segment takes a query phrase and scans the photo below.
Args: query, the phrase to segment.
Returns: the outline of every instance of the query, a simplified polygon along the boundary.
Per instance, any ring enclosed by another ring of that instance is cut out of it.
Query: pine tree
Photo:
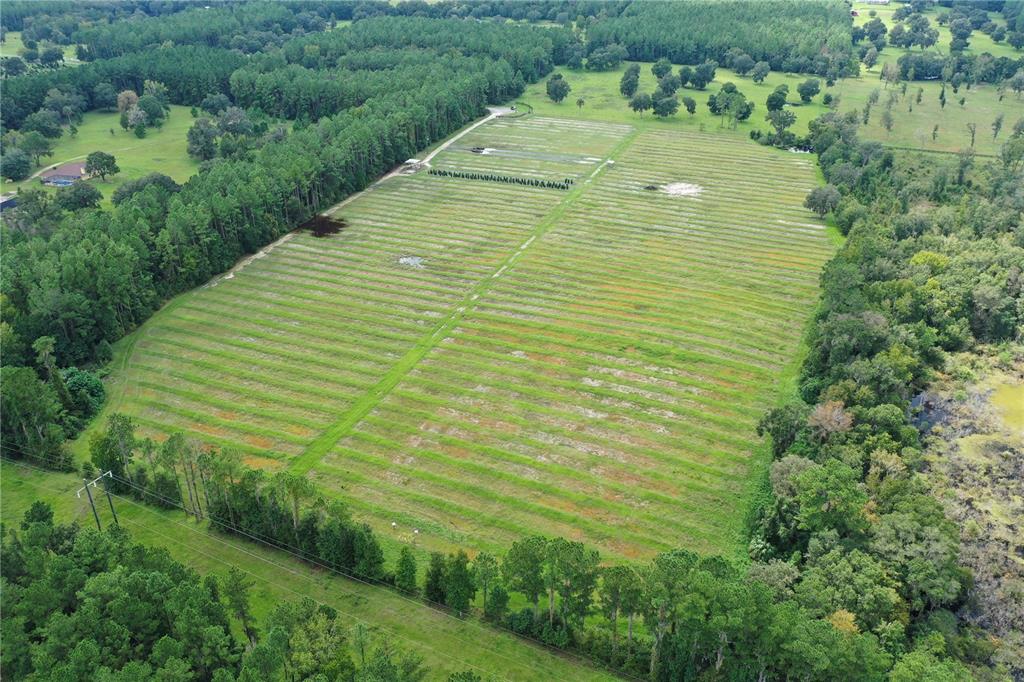
[[[396,587],[401,591],[408,594],[416,594],[418,590],[416,579],[416,561],[411,549],[407,546],[403,546],[397,563],[395,583]]]
[[[446,584],[445,575],[446,569],[444,557],[441,553],[435,552],[430,555],[430,561],[427,572],[424,590],[424,595],[427,601],[435,604],[442,605],[446,603]]]
[[[468,556],[462,549],[455,554],[451,555],[448,560],[448,564],[445,573],[446,604],[461,616],[469,611],[469,607],[476,593],[476,582],[473,573],[470,569]]]

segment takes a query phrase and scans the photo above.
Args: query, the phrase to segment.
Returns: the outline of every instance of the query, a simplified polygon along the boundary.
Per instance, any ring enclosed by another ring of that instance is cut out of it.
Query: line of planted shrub
[[[560,181],[556,181],[533,178],[527,178],[486,173],[482,173],[430,168],[429,174],[438,176],[495,182],[553,189],[568,190],[575,183],[571,177]]]

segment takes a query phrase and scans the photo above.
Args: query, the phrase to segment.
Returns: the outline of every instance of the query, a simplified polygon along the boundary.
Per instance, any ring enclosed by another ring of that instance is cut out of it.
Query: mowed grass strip
[[[234,447],[250,455],[266,454],[270,461],[299,454],[360,396],[440,318],[533,227],[537,219],[557,203],[557,193],[521,193],[503,185],[492,185],[495,191],[483,193],[464,183],[436,184],[425,174],[382,184],[359,199],[360,212],[342,212],[349,225],[341,234],[327,240],[299,234],[232,276],[219,279],[186,296],[156,316],[136,336],[126,377],[116,377],[123,394],[111,404],[138,418],[145,434],[161,439],[177,429],[206,443]],[[496,225],[487,217],[500,213],[503,221]],[[419,258],[429,267],[417,267],[411,257]]]
[[[511,634],[483,625],[474,619],[461,619],[409,600],[391,589],[362,584],[336,576],[260,544],[215,532],[207,523],[197,524],[180,511],[159,509],[118,498],[115,502],[118,519],[136,541],[152,547],[165,547],[173,558],[206,575],[226,578],[230,566],[236,566],[254,577],[255,585],[251,591],[253,614],[260,623],[279,603],[309,597],[337,609],[347,628],[361,622],[367,627],[371,648],[385,642],[424,657],[424,662],[431,670],[426,679],[432,682],[447,680],[450,674],[468,669],[491,673],[503,680],[533,680],[549,678],[598,682],[620,678],[590,667],[579,660],[530,643]],[[73,474],[45,473],[4,462],[0,468],[0,513],[7,523],[16,524],[32,503],[41,500],[53,505],[58,522],[68,523],[75,519],[85,528],[93,523],[87,502],[74,496],[82,481]],[[97,507],[105,528],[112,522],[105,502]],[[355,647],[347,653],[358,657]]]

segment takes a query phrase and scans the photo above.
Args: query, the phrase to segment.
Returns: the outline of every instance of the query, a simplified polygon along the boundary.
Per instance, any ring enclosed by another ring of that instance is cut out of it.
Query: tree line
[[[352,682],[419,682],[430,674],[419,655],[399,650],[383,637],[372,638],[362,623],[351,625],[333,607],[308,599],[278,602],[262,620],[255,617],[251,594],[256,582],[247,571],[232,565],[224,576],[201,575],[171,558],[167,550],[134,543],[127,532],[115,525],[103,532],[56,521],[51,506],[38,500],[27,510],[19,524],[6,527],[2,536],[3,624],[4,649],[0,669],[5,678],[43,680],[95,680],[101,682],[166,682],[174,679],[201,682],[283,682],[295,680],[346,680]],[[480,676],[468,672],[451,675],[450,682],[480,682]],[[239,638],[232,627],[237,624],[243,635]]]
[[[797,3],[773,0],[759,0],[753,2],[680,3],[655,1],[634,3],[619,15],[596,20],[587,26],[587,48],[589,52],[614,44],[625,46],[630,60],[655,61],[663,57],[676,64],[697,64],[709,60],[725,64],[729,50],[738,48],[756,61],[766,61],[774,71],[811,72],[833,78],[857,74],[858,67],[851,40],[848,6],[843,2]]]
[[[180,189],[169,178],[131,184],[112,209],[65,210],[41,190],[22,191],[18,207],[4,214],[5,248],[0,256],[0,313],[5,342],[3,364],[31,368],[45,376],[30,348],[39,337],[53,337],[57,367],[82,367],[107,361],[111,356],[110,344],[143,322],[165,299],[200,284],[301,223],[323,208],[362,188],[388,170],[484,113],[485,104],[502,102],[521,93],[524,79],[506,60],[473,55],[473,44],[489,56],[503,44],[502,51],[515,63],[528,63],[533,70],[551,67],[553,44],[548,36],[522,41],[523,27],[502,27],[450,21],[388,17],[362,21],[348,29],[359,45],[374,44],[377,51],[406,50],[408,35],[419,34],[445,51],[459,43],[466,58],[436,56],[436,65],[422,80],[395,92],[390,86],[393,70],[379,69],[380,92],[354,108],[321,118],[314,124],[297,123],[290,133],[272,134],[255,145],[236,146],[232,155],[213,159]],[[201,56],[234,55],[214,48],[180,47],[145,56],[133,54],[67,71],[78,76],[60,76],[86,87],[100,74],[124,73],[122,83],[140,80],[140,71],[170,77],[166,92],[173,101],[187,86],[166,70],[191,53]],[[59,456],[52,444],[61,432],[48,427],[55,410],[37,411],[36,435],[18,440],[19,454],[43,461]],[[26,393],[4,393],[5,409]],[[186,95],[199,105],[208,97],[192,90]],[[48,405],[56,396],[43,391]],[[359,37],[364,29],[373,39]]]
[[[254,2],[195,7],[171,14],[156,16],[129,17],[108,23],[85,25],[74,32],[70,39],[78,46],[78,58],[87,61],[110,58],[154,48],[166,43],[177,45],[197,45],[245,50],[252,39],[259,50],[268,45],[278,45],[296,32],[321,31],[326,27],[326,22],[316,14],[298,11],[300,6],[291,7],[289,3]]]
[[[810,351],[801,369],[799,398],[767,412],[758,429],[772,440],[774,458],[755,519],[750,556],[796,593],[811,596],[812,611],[858,632],[871,633],[897,662],[893,672],[915,670],[916,679],[938,679],[973,672],[998,679],[1007,674],[994,639],[975,625],[958,620],[956,614],[970,608],[971,575],[958,561],[959,535],[920,475],[924,465],[918,429],[912,423],[911,401],[943,367],[946,353],[1015,340],[1024,321],[1019,303],[1024,257],[1022,214],[1010,188],[1021,186],[1024,137],[1008,140],[1001,160],[979,166],[969,150],[947,161],[909,155],[897,157],[878,144],[857,139],[858,114],[828,114],[812,122],[808,139],[829,184],[810,193],[806,205],[821,215],[831,214],[848,240],[824,269],[822,300],[806,340]]]
[[[538,30],[534,27],[469,21],[428,19],[416,17],[405,18],[381,17],[357,22],[347,30],[313,34],[289,41],[282,47],[281,54],[288,63],[299,63],[310,68],[328,69],[336,67],[343,57],[371,51],[382,46],[426,49],[442,54],[455,50],[465,55],[485,56],[497,61],[505,61],[528,82],[534,82],[552,69],[554,65],[565,61],[565,51],[573,40],[572,32],[561,28]]]
[[[105,428],[90,440],[91,466],[84,475],[112,471],[112,490],[162,507],[183,509],[221,531],[271,545],[308,562],[356,580],[389,587],[461,617],[476,617],[515,634],[584,655],[621,673],[654,680],[675,680],[716,671],[728,678],[760,674],[766,679],[788,676],[811,680],[882,679],[893,661],[870,634],[843,631],[812,613],[757,567],[749,568],[717,556],[704,557],[683,549],[662,553],[647,563],[604,566],[598,552],[578,541],[534,536],[515,541],[501,557],[483,551],[471,559],[465,551],[432,552],[422,566],[413,547],[404,546],[393,565],[388,565],[374,530],[352,518],[341,499],[325,496],[308,478],[285,471],[275,474],[247,468],[236,451],[204,449],[175,433],[161,444],[137,438],[132,420],[113,414]],[[510,596],[519,594],[528,605],[518,610],[510,609]],[[821,650],[834,652],[822,659]]]
[[[898,76],[906,81],[940,79],[947,83],[955,81],[967,84],[997,84],[1010,79],[1015,75],[1024,71],[1024,57],[1015,59],[1003,56],[995,58],[987,54],[970,56],[960,55],[943,56],[929,52],[907,52],[897,60]]]
[[[487,93],[489,101],[498,101],[525,87],[525,81],[504,61],[496,62],[486,57],[467,57],[409,48],[400,50],[370,51],[370,57],[361,58],[358,65],[346,63],[330,69],[311,68],[298,64],[283,65],[279,68],[268,69],[265,64],[248,66],[235,70],[230,77],[230,95],[237,106],[261,111],[271,116],[303,121],[315,121],[343,110],[360,106],[372,97],[415,90],[426,80],[432,79],[438,69],[453,73],[473,73],[499,70],[505,73],[488,75],[487,84],[494,89]]]
[[[148,53],[136,53],[70,68],[34,73],[4,80],[5,100],[1,115],[4,129],[21,129],[26,118],[41,109],[48,95],[53,89],[81,100],[80,112],[109,107],[98,88],[105,84],[117,92],[131,90],[142,93],[146,79],[163,83],[167,88],[170,103],[196,105],[209,94],[228,91],[230,75],[245,63],[246,58],[234,51],[198,46],[165,47]]]

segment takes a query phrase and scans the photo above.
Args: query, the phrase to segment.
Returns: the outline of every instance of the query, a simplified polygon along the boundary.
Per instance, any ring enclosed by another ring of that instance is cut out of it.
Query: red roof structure
[[[41,173],[39,177],[44,184],[68,184],[85,176],[85,161],[79,161],[62,164],[47,170]]]

